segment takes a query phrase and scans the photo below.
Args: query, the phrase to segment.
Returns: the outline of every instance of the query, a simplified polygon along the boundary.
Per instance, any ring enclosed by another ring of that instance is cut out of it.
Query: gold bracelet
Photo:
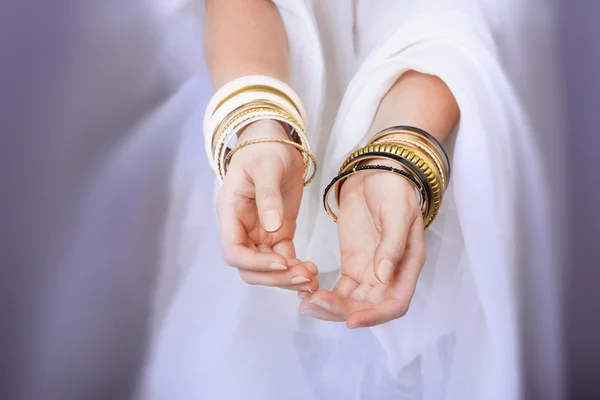
[[[424,130],[411,126],[394,126],[381,131],[373,136],[368,144],[378,143],[383,139],[389,136],[399,136],[407,140],[416,141],[429,150],[421,149],[437,159],[439,164],[441,167],[440,169],[445,177],[445,188],[450,180],[450,163],[447,155],[441,144],[432,136]]]
[[[242,114],[255,110],[260,109],[261,111],[272,110],[279,115],[283,116],[294,124],[304,129],[303,124],[298,121],[285,110],[274,103],[267,100],[257,100],[243,105],[233,110],[227,115],[222,120],[216,127],[213,133],[212,140],[212,150],[214,155],[218,146],[219,141],[232,122],[235,122],[235,118],[239,117]]]
[[[425,217],[428,203],[427,194],[425,190],[425,184],[413,171],[407,170],[407,168],[395,159],[390,157],[382,156],[367,155],[364,157],[357,157],[347,164],[342,172],[353,168],[362,162],[372,160],[383,160],[396,162],[398,165],[397,169],[406,171],[411,177],[409,179],[413,183],[418,194],[420,207]],[[342,184],[339,184],[335,193],[335,201],[339,204]]]
[[[366,171],[385,171],[397,174],[408,180],[414,185],[416,185],[414,177],[407,172],[403,170],[384,165],[367,165],[361,166],[355,165],[353,168],[342,171],[335,177],[332,180],[327,186],[324,191],[323,198],[323,202],[325,210],[335,222],[337,222],[338,216],[334,213],[329,204],[329,196],[332,190],[336,185],[339,189],[345,180],[354,174]],[[338,202],[338,208],[339,206],[339,200]]]
[[[221,127],[217,129],[218,135],[215,135],[219,138],[216,143],[216,147],[213,152],[214,162],[217,168],[217,174],[222,182],[224,174],[222,163],[224,157],[222,154],[226,149],[227,144],[236,131],[253,122],[264,119],[273,119],[282,121],[297,129],[301,129],[293,118],[288,114],[269,107],[256,107],[260,104],[249,105],[244,107],[244,111],[237,113]],[[303,154],[305,165],[305,175],[309,173],[309,162],[315,158],[311,158]],[[316,163],[313,163],[313,170],[316,170]]]
[[[286,139],[276,138],[258,138],[243,142],[237,145],[226,154],[224,164],[225,169],[224,173],[226,174],[228,166],[234,154],[238,151],[243,148],[254,144],[263,143],[277,143],[286,144],[294,147],[299,150],[303,157],[307,157],[310,158],[312,163],[316,166],[316,160],[315,156],[311,153],[304,147],[295,142]],[[313,168],[312,173],[309,177],[304,180],[304,186],[308,185],[314,178],[316,172],[316,168]]]
[[[442,165],[443,163],[435,152],[426,145],[423,140],[414,140],[401,134],[392,134],[371,142],[374,144],[383,144],[387,143],[396,144],[405,144],[411,147],[415,150],[422,152],[421,156],[426,155],[436,166],[444,191],[447,187],[447,177],[445,169]]]
[[[265,85],[249,85],[234,91],[227,96],[218,103],[215,108],[212,115],[225,103],[229,100],[238,95],[245,92],[263,92],[272,94],[282,98],[291,104],[298,113],[300,115],[302,115],[300,108],[287,94],[273,87]]]
[[[441,182],[431,165],[408,147],[395,144],[375,144],[368,145],[354,152],[344,161],[340,169],[340,172],[344,170],[348,164],[358,157],[363,157],[367,154],[378,155],[390,154],[400,162],[407,161],[405,165],[415,173],[419,173],[421,179],[423,179],[428,191],[429,204],[427,212],[424,218],[425,227],[428,227],[438,213],[443,195]]]

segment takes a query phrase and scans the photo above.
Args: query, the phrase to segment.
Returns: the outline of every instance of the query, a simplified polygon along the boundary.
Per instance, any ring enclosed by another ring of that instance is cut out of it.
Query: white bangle
[[[257,75],[252,75],[238,78],[226,84],[214,94],[206,109],[203,123],[205,139],[205,148],[208,160],[213,160],[215,156],[213,152],[213,137],[216,128],[228,114],[244,104],[252,101],[261,100],[271,101],[287,111],[298,123],[305,132],[306,126],[306,114],[304,106],[299,97],[290,86],[272,77]],[[309,143],[304,132],[298,135],[302,141]],[[213,169],[217,169],[217,165],[212,165]]]
[[[283,94],[283,98],[287,97],[292,104],[297,108],[303,120],[306,121],[307,118],[304,106],[300,98],[290,86],[279,80],[268,76],[260,75],[251,75],[235,79],[226,84],[217,91],[213,96],[207,107],[205,115],[205,127],[207,123],[207,118],[211,118],[217,108],[223,100],[235,93],[246,88],[258,87],[262,86],[275,89]]]
[[[204,127],[205,131],[210,134],[205,134],[205,144],[207,155],[210,159],[212,154],[214,137],[217,128],[228,115],[232,112],[247,104],[264,101],[273,103],[275,106],[284,110],[288,113],[296,120],[303,130],[306,130],[304,122],[299,114],[296,110],[289,102],[277,96],[270,93],[260,92],[244,92],[230,99],[215,111],[214,116],[208,120],[208,125]]]

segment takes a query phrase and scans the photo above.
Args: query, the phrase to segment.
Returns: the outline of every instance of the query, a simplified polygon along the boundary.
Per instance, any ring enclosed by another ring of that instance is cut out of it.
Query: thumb
[[[408,235],[410,227],[416,218],[413,215],[400,207],[394,206],[387,208],[382,205],[381,216],[381,224],[382,228],[381,235],[381,240],[375,251],[374,260],[374,275],[383,283],[389,283],[392,279],[397,268],[406,250]]]
[[[265,231],[271,232],[275,232],[279,230],[283,223],[283,201],[281,193],[281,176],[277,173],[282,167],[271,163],[265,163],[262,168],[258,169],[256,175],[253,179],[255,184],[256,204],[261,225]]]

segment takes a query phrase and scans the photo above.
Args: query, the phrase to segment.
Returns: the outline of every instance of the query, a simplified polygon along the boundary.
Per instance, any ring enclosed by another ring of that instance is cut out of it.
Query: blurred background
[[[172,255],[163,253],[165,237],[176,237],[171,191],[187,179],[201,180],[208,188],[214,180],[203,155],[202,133],[186,129],[186,121],[199,117],[212,91],[202,60],[202,27],[174,12],[169,1],[4,0],[0,5],[0,266],[0,399],[134,399],[153,330],[165,311],[158,306],[173,293],[179,272],[162,266],[173,265]],[[600,3],[596,1],[486,0],[481,4],[493,8],[503,30],[495,34],[504,65],[529,113],[547,162],[552,191],[551,209],[544,226],[523,226],[523,241],[529,250],[521,262],[524,399],[600,399],[600,294],[600,212],[595,208],[600,202],[600,129],[600,24]],[[171,52],[182,32],[198,35],[198,55],[191,57],[196,73],[192,78],[183,74],[191,66],[177,65]],[[541,242],[539,232],[551,232],[552,242]],[[210,195],[197,199],[212,208]],[[198,220],[197,225],[213,223],[208,220]]]

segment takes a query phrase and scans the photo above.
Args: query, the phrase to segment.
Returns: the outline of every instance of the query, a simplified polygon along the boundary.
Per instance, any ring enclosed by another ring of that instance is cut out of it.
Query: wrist
[[[359,163],[358,165],[362,166],[371,165],[377,165],[391,167],[399,170],[406,171],[403,165],[399,163],[392,160],[382,159],[369,159]],[[414,191],[417,202],[415,204],[416,207],[419,207],[418,203],[420,202],[421,196],[418,189],[406,179],[398,179],[398,185],[404,186],[409,193]],[[377,172],[389,174],[389,172],[385,171],[373,171]]]
[[[279,121],[270,119],[265,119],[254,122],[246,127],[238,133],[238,142],[269,137],[283,139],[291,139],[291,135],[289,133],[289,128],[283,123]]]

